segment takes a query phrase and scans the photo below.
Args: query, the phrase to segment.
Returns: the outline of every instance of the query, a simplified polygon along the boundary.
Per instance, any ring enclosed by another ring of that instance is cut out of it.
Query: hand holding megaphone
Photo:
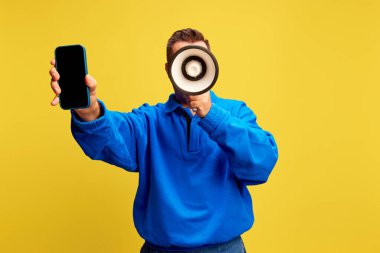
[[[194,45],[191,45],[180,48],[171,58],[169,65],[169,72],[168,70],[169,77],[175,89],[181,93],[186,97],[187,106],[201,118],[207,115],[211,107],[211,99],[209,90],[213,87],[217,80],[219,70],[217,61],[214,55],[206,48]]]
[[[205,92],[204,94],[198,95],[193,96],[191,95],[186,96],[187,102],[187,106],[196,114],[201,118],[205,117],[207,115],[211,108],[212,102],[211,104],[210,92]]]

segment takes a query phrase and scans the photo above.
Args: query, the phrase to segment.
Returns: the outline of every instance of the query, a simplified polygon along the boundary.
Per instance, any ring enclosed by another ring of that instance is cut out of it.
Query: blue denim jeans
[[[236,238],[224,243],[216,244],[208,246],[206,246],[194,249],[182,249],[177,247],[173,248],[166,248],[164,249],[150,244],[145,242],[141,249],[140,253],[246,253],[245,247],[241,237],[240,236]]]

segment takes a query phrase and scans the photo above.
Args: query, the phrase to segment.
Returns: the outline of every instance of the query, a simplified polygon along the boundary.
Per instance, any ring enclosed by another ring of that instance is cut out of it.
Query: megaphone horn
[[[219,69],[217,61],[214,55],[207,49],[203,47],[191,45],[192,46],[187,46],[180,49],[174,54],[169,63],[169,78],[176,89],[185,94],[190,95],[198,95],[206,92],[212,88],[216,82],[218,77]]]

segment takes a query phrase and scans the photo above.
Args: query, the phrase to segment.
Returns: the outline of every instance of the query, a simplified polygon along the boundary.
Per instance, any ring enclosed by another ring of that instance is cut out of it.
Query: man
[[[219,98],[211,91],[195,96],[187,96],[175,90],[166,103],[159,103],[153,106],[146,104],[127,113],[108,110],[103,102],[96,97],[96,82],[89,74],[85,80],[90,90],[91,104],[89,108],[72,110],[71,127],[73,136],[88,157],[94,160],[101,160],[133,172],[139,172],[139,184],[134,203],[134,222],[138,233],[146,240],[140,252],[215,252],[238,253],[246,252],[240,235],[250,229],[254,221],[252,202],[247,186],[261,184],[266,182],[278,159],[277,146],[272,135],[258,126],[255,114],[241,101]],[[182,47],[190,45],[198,45],[209,49],[209,43],[198,30],[184,29],[175,32],[169,40],[167,47],[167,58],[168,62],[174,53]],[[54,67],[50,71],[52,78],[51,85],[56,95],[51,105],[58,105],[60,89],[58,85],[59,75]],[[164,66],[168,72],[168,63]],[[51,63],[55,65],[54,58]]]

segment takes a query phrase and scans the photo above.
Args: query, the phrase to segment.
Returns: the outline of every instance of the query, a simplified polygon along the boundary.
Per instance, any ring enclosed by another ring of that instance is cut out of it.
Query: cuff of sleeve
[[[216,104],[213,103],[210,110],[206,116],[200,120],[199,119],[198,125],[204,129],[208,134],[211,134],[218,126],[229,113],[229,112],[225,110]]]
[[[100,107],[100,111],[101,111],[100,115],[96,120],[90,121],[84,121],[77,115],[73,109],[71,111],[72,120],[73,124],[77,126],[78,128],[86,130],[87,129],[93,129],[98,127],[104,124],[108,115],[108,111],[105,105],[102,101],[98,99],[98,100]]]

